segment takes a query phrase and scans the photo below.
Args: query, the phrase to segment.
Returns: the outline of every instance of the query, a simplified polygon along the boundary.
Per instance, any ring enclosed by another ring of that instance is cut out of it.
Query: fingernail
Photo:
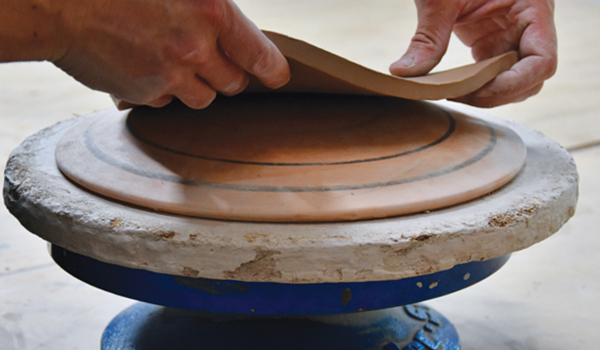
[[[232,82],[225,88],[221,90],[222,93],[226,95],[234,95],[239,93],[244,90],[247,86],[249,82],[249,78],[247,74],[244,74],[242,77]]]
[[[414,66],[415,64],[415,58],[412,56],[404,56],[402,57],[391,65],[392,68],[410,68]]]

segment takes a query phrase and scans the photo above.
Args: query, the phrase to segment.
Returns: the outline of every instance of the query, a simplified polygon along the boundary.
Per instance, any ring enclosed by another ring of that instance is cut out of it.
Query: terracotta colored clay
[[[161,109],[138,107],[129,112],[112,111],[78,125],[64,135],[57,147],[56,156],[59,167],[73,181],[102,195],[144,207],[193,216],[233,220],[291,222],[300,221],[340,221],[395,216],[448,206],[478,197],[502,186],[515,176],[522,167],[526,154],[523,142],[513,131],[429,103],[377,96],[306,94],[280,94],[262,93],[218,98],[208,109],[196,111],[177,103]]]
[[[435,100],[459,97],[475,91],[517,62],[518,54],[514,51],[480,62],[446,71],[419,77],[403,78],[381,73],[359,65],[302,41],[277,33],[264,31],[288,60],[291,71],[291,79],[288,84],[276,91],[286,92],[310,92],[392,96],[416,100]],[[247,88],[247,92],[265,91],[269,90],[254,78]],[[118,109],[126,109],[132,107],[131,103],[114,99]]]

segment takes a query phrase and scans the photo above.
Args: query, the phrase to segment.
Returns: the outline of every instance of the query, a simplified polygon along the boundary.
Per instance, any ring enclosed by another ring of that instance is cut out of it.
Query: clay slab
[[[300,92],[369,95],[391,96],[415,100],[438,100],[463,96],[478,89],[518,61],[518,54],[512,51],[487,60],[441,72],[417,77],[404,78],[381,73],[370,69],[312,45],[306,42],[273,32],[263,31],[267,36],[279,49],[288,61],[291,73],[291,80],[276,92]],[[252,79],[245,92],[272,91],[264,86],[256,79]],[[126,109],[135,106],[128,102],[115,99],[115,103],[119,109]]]
[[[129,112],[109,111],[75,127],[64,136],[57,146],[56,157],[60,170],[73,181],[104,196],[151,209],[193,216],[226,220],[292,222],[341,221],[394,216],[441,208],[476,198],[503,186],[519,172],[525,160],[525,145],[511,129],[469,117],[431,104],[386,97],[343,95],[297,94],[244,94],[233,97],[220,97],[207,109],[196,111],[179,104],[160,109],[139,107]]]

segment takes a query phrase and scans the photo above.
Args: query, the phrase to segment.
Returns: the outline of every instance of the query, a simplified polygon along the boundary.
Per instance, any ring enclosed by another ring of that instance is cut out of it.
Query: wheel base
[[[280,349],[293,350],[330,350],[334,349],[353,350],[460,350],[459,339],[454,326],[438,312],[420,304],[410,305],[380,310],[331,315],[307,316],[254,316],[211,313],[202,311],[170,308],[143,303],[138,303],[120,313],[107,327],[102,338],[102,350],[192,350],[230,350],[234,349],[255,350],[276,350]]]

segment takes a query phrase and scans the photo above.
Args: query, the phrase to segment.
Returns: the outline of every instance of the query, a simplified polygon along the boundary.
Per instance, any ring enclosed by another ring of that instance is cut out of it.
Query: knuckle
[[[423,31],[419,31],[413,36],[412,41],[413,43],[417,44],[422,47],[432,49],[437,46],[437,44],[441,41],[433,35],[425,32]]]
[[[178,47],[172,50],[173,63],[176,65],[204,65],[210,62],[212,56],[214,58],[214,51],[217,50],[216,40],[209,36],[202,36],[198,37],[190,37],[178,44]]]
[[[221,28],[227,24],[228,24],[229,12],[226,5],[226,2],[221,0],[202,0],[202,13],[205,21],[213,26],[213,28]]]
[[[429,33],[425,31],[418,31],[411,40],[411,46],[416,49],[424,53],[426,56],[439,57],[444,54],[446,50],[446,46],[443,39],[435,34]]]
[[[177,91],[178,87],[182,85],[183,79],[181,75],[172,73],[167,73],[164,77],[164,87],[163,89],[165,93],[172,91]]]
[[[209,51],[213,49],[208,45],[201,41],[199,41],[189,52],[182,56],[181,59],[182,64],[189,65],[198,66],[202,67],[210,63],[210,56]]]

